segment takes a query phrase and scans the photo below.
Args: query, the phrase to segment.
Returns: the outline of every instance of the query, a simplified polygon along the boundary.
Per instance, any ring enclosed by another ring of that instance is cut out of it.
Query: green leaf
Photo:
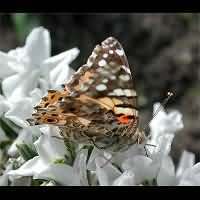
[[[2,149],[2,150],[6,148],[6,146],[13,144],[12,143],[12,141],[8,140],[0,142],[0,149]]]
[[[13,128],[11,128],[5,120],[6,119],[0,118],[0,127],[2,128],[6,135],[9,139],[13,139],[13,140],[18,136],[17,132],[14,131]]]
[[[16,146],[20,154],[23,158],[23,159],[27,161],[28,160],[29,160],[38,155],[35,149],[33,149],[35,148],[31,146],[24,143],[19,145],[17,143]]]
[[[31,186],[39,186],[45,182],[45,180],[39,179],[32,179]]]
[[[67,140],[63,141],[65,142],[65,145],[69,154],[70,155],[67,155],[65,156],[67,164],[73,165],[73,163],[76,157],[76,152],[77,144],[71,141]]]
[[[12,14],[12,19],[15,26],[16,32],[18,36],[19,41],[22,42],[23,42],[26,37],[33,28],[39,26],[39,20],[37,16],[31,16],[30,14],[24,13],[18,13],[16,14]]]

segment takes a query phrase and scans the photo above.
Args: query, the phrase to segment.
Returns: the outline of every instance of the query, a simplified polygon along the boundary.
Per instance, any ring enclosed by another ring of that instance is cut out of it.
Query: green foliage
[[[44,180],[40,179],[32,179],[31,186],[41,186],[39,185],[43,184]]]
[[[67,152],[70,154],[66,155],[65,154],[66,162],[67,164],[72,165],[73,165],[73,163],[76,157],[76,144],[73,142],[66,140],[65,141],[65,145],[67,149]]]
[[[27,144],[23,143],[24,144],[16,145],[16,146],[20,154],[23,158],[25,161],[29,160],[38,155],[35,149],[33,149],[35,148]]]
[[[12,19],[14,23],[17,35],[18,38],[20,42],[23,42],[26,37],[31,30],[35,27],[39,26],[39,20],[37,16],[36,15],[32,16],[30,14],[24,13],[19,13],[15,14],[12,14]]]
[[[3,149],[1,150],[6,149],[6,147],[12,144],[12,141],[8,140],[0,142],[0,149]]]
[[[147,180],[143,181],[142,185],[147,186],[157,186],[157,182],[156,179],[151,179],[153,180]]]
[[[56,159],[54,162],[54,164],[65,164],[66,163],[65,159]]]
[[[13,139],[14,140],[17,136],[18,135],[13,128],[10,128],[12,127],[8,125],[8,121],[7,123],[6,120],[2,118],[0,118],[0,127],[2,128],[6,135],[9,139]]]

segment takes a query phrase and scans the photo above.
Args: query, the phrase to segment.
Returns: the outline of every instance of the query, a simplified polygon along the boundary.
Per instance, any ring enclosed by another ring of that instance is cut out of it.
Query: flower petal
[[[12,105],[10,109],[5,115],[5,117],[9,119],[16,124],[21,127],[25,127],[24,128],[28,127],[28,122],[26,122],[26,119],[30,117],[33,111],[33,107],[32,102],[30,98],[25,98],[21,100]]]
[[[169,134],[166,133],[165,135],[161,135],[158,139],[158,142],[157,140],[156,146],[153,150],[154,154],[158,153],[159,152],[162,156],[167,155],[168,155],[171,149],[171,144],[173,140],[174,136],[175,135]]]
[[[128,170],[126,171],[120,176],[116,179],[112,185],[115,186],[132,186],[136,185],[135,182],[135,175],[132,170]]]
[[[44,161],[39,158],[39,156],[35,156],[35,157],[29,160],[22,165],[22,166],[15,170],[11,170],[6,174],[13,176],[32,176],[45,170],[48,166]]]
[[[40,131],[45,135],[50,137],[55,136],[61,138],[62,138],[60,134],[60,131],[58,127],[51,125],[42,125],[42,127],[40,127]]]
[[[12,64],[15,65],[17,64],[17,60],[11,56],[9,56],[9,55],[5,53],[0,51],[0,63],[1,71],[0,76],[1,80],[3,78],[5,78],[15,73],[15,68],[14,70],[11,64],[10,66],[10,63],[14,63]]]
[[[94,147],[88,161],[87,165],[87,169],[91,171],[95,171],[96,169],[96,165],[95,160],[97,157],[101,157],[103,155],[102,151],[101,151],[98,149]]]
[[[68,64],[66,64],[65,60],[62,62],[50,72],[50,80],[51,84],[53,87],[54,88],[61,85],[62,84],[66,83],[74,72],[76,72],[71,68],[70,68]]]
[[[122,166],[121,165],[126,159],[131,158],[132,158],[137,155],[145,155],[145,152],[144,145],[140,145],[136,144],[134,145],[133,145],[126,151],[122,152],[118,152],[113,156],[112,161],[118,165],[118,166]]]
[[[2,86],[3,94],[11,101],[15,102],[22,99],[23,98],[28,96],[30,92],[31,91],[36,88],[37,83],[37,79],[39,75],[39,71],[38,70],[34,70],[32,71],[27,71],[17,74],[11,76],[7,78],[2,81]]]
[[[30,95],[31,101],[32,99],[32,104],[34,105],[40,101],[43,95],[43,93],[41,89],[37,88],[36,88],[29,93]]]
[[[99,182],[100,185],[103,186],[107,186],[112,185],[112,184],[116,178],[117,179],[121,174],[121,172],[115,167],[110,163],[109,162],[105,165],[104,165],[107,160],[106,160],[102,157],[98,157],[95,159],[96,167],[96,174],[98,178]]]
[[[66,153],[66,148],[64,144],[64,141],[51,136],[43,135],[41,135],[39,139],[34,143],[37,151],[41,159],[45,161],[43,162],[53,162],[57,160],[55,159],[64,159],[67,152]]]
[[[154,119],[150,122],[151,136],[152,137],[150,141],[151,141],[152,144],[157,144],[158,140],[159,137],[167,133],[169,134],[173,134],[177,131],[183,128],[182,115],[180,112],[176,111],[171,111],[169,114],[165,113],[164,108],[159,104],[161,103],[157,103],[155,104],[154,105],[154,114],[158,109],[160,110]]]
[[[79,186],[80,184],[80,179],[78,175],[72,167],[64,164],[53,164],[53,162],[50,166],[49,164],[48,167],[44,170],[39,173],[35,174],[33,178],[36,179],[54,180],[55,181],[59,184],[63,185],[64,186]]]
[[[75,71],[71,68],[69,66],[70,63],[76,58],[79,53],[79,50],[76,48],[74,48],[66,52],[66,56],[56,67],[51,70],[50,75],[50,81],[52,86],[58,86],[68,81],[71,76]]]
[[[77,48],[72,48],[72,49],[65,51],[55,56],[53,56],[45,60],[44,61],[42,65],[43,65],[43,68],[47,68],[47,66],[50,70],[52,69],[57,65],[64,60],[66,60],[67,65],[71,63],[78,55],[79,53],[79,49]]]
[[[81,185],[86,186],[88,186],[87,172],[86,163],[88,151],[87,149],[85,149],[81,150],[76,157],[75,161],[74,162],[73,167],[78,175],[79,175],[81,183]]]
[[[25,53],[29,60],[29,63],[32,63],[33,67],[34,65],[38,66],[46,59],[50,57],[51,52],[50,51],[51,47],[51,43],[49,31],[46,29],[42,27],[38,27],[34,29],[33,29],[31,33],[28,36],[26,40],[26,43],[24,47]]]
[[[31,186],[32,177],[20,177],[18,178],[12,178],[14,179],[10,182],[12,182],[11,185],[12,186]]]
[[[1,115],[8,111],[10,106],[9,102],[6,100],[4,96],[0,95],[0,118],[1,116]]]
[[[176,184],[175,169],[172,159],[168,156],[165,156],[162,160],[159,172],[157,178],[157,184],[160,186],[167,186],[174,185]]]
[[[135,176],[135,182],[136,184],[140,184],[144,181],[149,180],[153,180],[151,179],[155,178],[158,167],[157,163],[153,163],[152,159],[148,157],[139,155],[135,155],[137,156],[128,159],[123,162],[122,167],[124,171],[128,170],[132,170],[134,172]]]
[[[179,179],[186,169],[190,168],[191,167],[195,164],[195,155],[192,153],[185,151],[183,151],[183,152],[180,159],[179,164],[177,168],[176,175],[178,179]]]
[[[195,164],[193,167],[191,167],[186,169],[182,176],[180,180],[179,185],[187,185],[200,186],[200,163]]]
[[[9,148],[8,151],[8,155],[12,156],[12,157],[16,155],[17,151],[17,149],[16,145],[19,145],[24,143],[27,144],[32,144],[33,142],[33,138],[38,136],[40,135],[40,131],[39,131],[38,127],[28,127],[24,129],[21,130],[23,131],[20,131],[18,136]]]
[[[0,186],[8,186],[8,175],[6,174],[2,174],[4,175],[0,176]]]

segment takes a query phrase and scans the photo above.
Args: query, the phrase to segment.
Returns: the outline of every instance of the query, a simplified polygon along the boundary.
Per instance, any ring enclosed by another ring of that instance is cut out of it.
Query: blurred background
[[[173,142],[172,147],[171,154],[176,164],[183,149],[193,152],[196,156],[196,161],[200,161],[200,94],[200,14],[195,13],[163,14],[120,14],[116,13],[96,14],[69,14],[65,13],[53,14],[28,14],[24,13],[18,14],[7,14],[0,13],[0,50],[5,52],[18,46],[23,46],[26,37],[34,27],[41,26],[46,28],[50,31],[52,42],[52,55],[56,54],[76,46],[80,49],[80,54],[76,60],[71,65],[75,70],[85,63],[92,51],[94,46],[109,36],[114,36],[120,41],[124,48],[129,61],[130,66],[133,67],[135,72],[136,86],[139,96],[139,105],[141,112],[141,119],[143,124],[150,120],[152,115],[152,105],[157,101],[162,101],[165,97],[168,90],[172,91],[175,95],[170,101],[167,107],[169,109],[178,109],[183,115],[184,129],[177,134]]]

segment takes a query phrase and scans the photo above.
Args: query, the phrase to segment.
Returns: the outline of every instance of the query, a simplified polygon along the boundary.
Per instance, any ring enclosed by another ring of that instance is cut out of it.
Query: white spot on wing
[[[124,51],[119,49],[116,49],[115,51],[119,56],[123,56],[124,55]]]
[[[124,89],[124,91],[125,95],[129,97],[133,97],[137,96],[136,93],[136,91],[134,90],[128,89]]]
[[[108,81],[108,79],[103,79],[102,81],[103,83],[107,83]]]
[[[94,52],[92,52],[91,57],[95,59],[97,56],[98,55]]]
[[[125,82],[130,80],[130,76],[128,74],[124,75],[122,73],[119,77],[122,81],[126,81]]]
[[[133,116],[138,116],[138,111],[136,109],[130,108],[116,107],[114,109],[115,114],[123,114],[132,116],[135,115]]]
[[[91,59],[88,59],[87,63],[88,67],[91,67],[93,64],[94,63],[89,60]]]
[[[88,90],[88,86],[87,86],[83,84],[80,86],[80,90],[84,92]]]
[[[100,66],[104,66],[108,63],[103,59],[99,61],[98,64]]]
[[[109,91],[108,96],[115,96],[115,93],[114,92],[110,92]]]
[[[107,58],[108,56],[108,54],[106,52],[104,55],[103,53],[103,58]]]
[[[116,76],[115,75],[111,75],[110,78],[112,80],[116,80]]]
[[[114,53],[113,50],[109,50],[109,54],[113,54]]]
[[[96,90],[99,91],[103,91],[107,89],[107,86],[104,84],[100,84],[96,86]]]
[[[90,84],[91,84],[95,81],[93,79],[89,79],[87,83]]]
[[[124,91],[120,88],[118,88],[113,91],[116,96],[124,96],[125,95]]]
[[[131,74],[131,72],[129,68],[124,65],[120,66],[128,73]]]

